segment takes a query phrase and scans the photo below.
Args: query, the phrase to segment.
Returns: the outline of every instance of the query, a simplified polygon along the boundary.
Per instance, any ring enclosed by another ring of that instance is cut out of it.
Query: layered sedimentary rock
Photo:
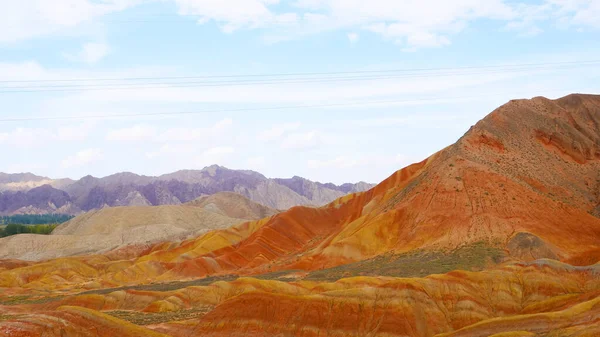
[[[600,319],[600,214],[600,96],[572,95],[555,101],[541,98],[508,102],[473,127],[457,142],[425,160],[401,170],[367,192],[351,194],[320,208],[299,207],[256,221],[248,221],[184,241],[159,243],[145,248],[127,247],[105,254],[32,263],[13,261],[0,262],[0,284],[3,288],[0,333],[30,336],[64,334],[81,336],[86,326],[97,325],[132,335],[148,333],[145,329],[171,336],[473,336],[596,336]]]
[[[207,286],[188,286],[184,283],[179,284],[149,285],[56,297],[41,301],[34,298],[14,301],[11,306],[2,306],[4,321],[0,321],[0,335],[11,336],[78,336],[95,335],[93,327],[127,336],[152,335],[152,331],[171,336],[322,336],[486,336],[503,333],[507,336],[517,335],[515,331],[529,331],[529,335],[576,336],[596,333],[600,319],[600,266],[576,267],[547,260],[530,263],[513,264],[483,272],[458,271],[445,274],[412,279],[359,277],[339,280],[333,283],[309,281],[285,282],[251,278],[215,282]]]

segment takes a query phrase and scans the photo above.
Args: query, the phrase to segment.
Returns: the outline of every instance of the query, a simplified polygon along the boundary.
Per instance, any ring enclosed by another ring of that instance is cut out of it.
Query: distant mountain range
[[[70,179],[52,179],[28,173],[10,174],[0,173],[0,215],[60,213],[76,215],[87,211],[116,206],[176,205],[191,201],[201,196],[214,194],[220,192],[235,192],[263,205],[281,210],[300,205],[319,206],[326,204],[346,194],[368,190],[375,185],[363,183],[337,185],[329,183],[325,184],[308,180],[297,176],[287,179],[270,179],[257,172],[245,170],[233,170],[216,165],[199,170],[184,170],[155,177],[145,176],[127,172],[119,173],[102,178],[87,176],[75,181]]]

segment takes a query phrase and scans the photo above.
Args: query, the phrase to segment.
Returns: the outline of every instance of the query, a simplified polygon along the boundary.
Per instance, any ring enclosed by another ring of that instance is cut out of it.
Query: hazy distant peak
[[[322,184],[297,176],[290,179],[269,179],[260,173],[250,170],[236,170],[217,165],[212,165],[199,170],[182,170],[156,177],[145,176],[130,172],[122,172],[99,178],[88,175],[76,181],[65,179],[55,180],[49,179],[27,182],[0,184],[0,190],[29,192],[25,194],[5,193],[0,201],[0,214],[9,214],[34,209],[37,213],[55,212],[57,204],[64,205],[72,205],[61,210],[75,215],[81,212],[115,206],[164,205],[175,205],[191,201],[201,196],[210,195],[221,192],[236,192],[253,201],[274,209],[286,209],[297,205],[322,206],[348,193],[358,192],[371,187],[350,184],[343,188],[333,184]]]
[[[49,178],[41,176],[39,176],[29,172],[21,173],[6,173],[0,172],[0,183],[11,183],[27,181],[35,181],[48,180]]]

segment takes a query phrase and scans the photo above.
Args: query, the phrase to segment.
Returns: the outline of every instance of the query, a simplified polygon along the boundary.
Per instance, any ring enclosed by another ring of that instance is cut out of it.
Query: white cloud
[[[111,141],[134,142],[147,141],[153,139],[156,135],[156,128],[152,126],[146,125],[137,125],[127,128],[123,128],[109,131],[106,137],[106,140]]]
[[[67,59],[74,62],[81,62],[89,64],[93,64],[96,63],[108,55],[110,51],[109,45],[102,43],[87,43],[82,46],[81,50],[74,54],[70,53],[64,53],[63,56]]]
[[[301,0],[295,2],[296,6],[315,14],[327,16],[327,20],[320,20],[316,23],[305,20],[302,34],[317,33],[324,30],[351,29],[364,29],[381,35],[406,49],[443,46],[450,43],[450,36],[459,33],[471,22],[482,19],[507,20],[515,16],[514,9],[502,0],[479,1],[475,0],[425,0],[421,1],[403,0],[392,1],[386,0],[375,0],[367,2],[360,0],[349,0],[345,1],[333,0]]]
[[[79,152],[74,155],[68,157],[62,161],[62,168],[68,168],[84,166],[97,161],[101,160],[104,156],[102,150],[95,148],[91,148],[89,149],[83,150]]]
[[[292,0],[292,6],[281,6],[281,0],[169,0],[175,4],[180,15],[197,17],[200,25],[211,21],[217,22],[225,33],[231,33],[240,29],[268,28],[272,30],[264,39],[273,42],[329,30],[348,29],[365,29],[373,31],[373,25],[384,25],[385,29],[376,32],[409,50],[417,48],[437,47],[449,44],[452,37],[477,20],[497,20],[505,23],[510,22],[511,30],[516,30],[514,22],[526,22],[522,35],[539,33],[542,29],[534,22],[551,21],[557,25],[596,29],[600,27],[600,2],[593,0],[549,0],[533,5],[527,3],[504,0],[424,0],[420,1],[406,0],[374,0],[366,2],[362,0]],[[93,21],[105,15],[124,10],[145,2],[145,0],[105,0],[98,2],[91,0],[38,0],[22,1],[0,0],[0,42],[12,42],[46,35],[73,32],[74,28]],[[89,62],[101,58],[102,50],[96,49],[87,53]],[[349,35],[350,42],[354,40],[353,35]]]
[[[0,42],[14,42],[41,36],[68,32],[72,34],[74,28],[84,23],[89,22],[104,15],[123,10],[139,4],[143,0],[104,0],[100,2],[89,0],[28,0],[24,1],[0,0]]]
[[[554,26],[563,29],[576,28],[578,31],[586,29],[600,29],[600,2],[593,0],[547,0],[540,4],[531,4],[520,3],[515,5],[515,12],[518,13],[511,21],[507,23],[504,29],[508,31],[516,31],[520,36],[527,37],[532,37],[541,34],[544,30],[539,26],[544,23],[549,23]]]
[[[507,30],[517,31],[519,35],[528,36],[539,34],[543,30],[535,23],[552,20],[556,25],[596,28],[600,28],[600,2],[593,0],[546,0],[540,4],[531,5],[525,2],[517,2],[505,0],[452,0],[424,0],[420,1],[406,0],[374,0],[367,2],[360,0],[297,0],[292,3],[292,12],[277,12],[279,0],[173,0],[178,4],[180,14],[200,16],[200,24],[212,20],[222,24],[222,29],[229,33],[242,28],[273,28],[263,39],[269,43],[273,43],[324,31],[347,29],[362,29],[376,33],[397,44],[407,51],[413,51],[422,48],[442,47],[451,44],[451,38],[477,20],[497,20],[501,26],[506,24]],[[357,42],[359,37],[357,31],[346,35],[352,44]]]
[[[278,0],[175,0],[181,15],[194,15],[200,18],[199,22],[204,23],[211,20],[221,23],[224,31],[230,33],[241,28],[277,28],[268,35],[264,39],[271,43],[289,39],[291,37],[317,33],[322,31],[352,28],[357,29],[365,28],[375,24],[383,25],[385,29],[381,31],[370,29],[408,48],[444,46],[450,43],[449,38],[444,35],[457,33],[470,22],[480,19],[497,19],[506,20],[515,17],[514,9],[502,0],[479,1],[475,0],[426,0],[417,2],[410,0],[375,0],[367,2],[360,0],[299,0],[292,3],[294,12],[277,12]],[[351,43],[357,42],[360,34],[353,32],[347,35]]]
[[[262,141],[273,141],[281,138],[285,134],[290,131],[296,130],[301,127],[301,123],[286,123],[274,125],[269,129],[261,132],[258,134],[257,138]]]
[[[596,0],[590,0],[586,1],[578,1],[581,3],[581,7],[576,10],[572,18],[572,23],[576,25],[583,26],[588,26],[594,28],[600,28],[600,3]]]
[[[358,42],[360,38],[360,36],[359,34],[352,32],[354,33],[348,33],[347,36],[350,42],[350,43],[354,44]]]
[[[557,19],[558,23],[567,26],[585,27],[594,28],[600,28],[600,23],[598,19],[600,16],[600,3],[596,0],[547,0],[544,4],[539,7],[546,10],[548,17]]]
[[[278,4],[280,0],[222,0],[218,1],[212,0],[174,0],[178,7],[179,14],[199,17],[199,23],[204,23],[213,20],[222,25],[221,28],[225,33],[231,33],[241,28],[258,28],[267,25],[277,25],[293,23],[297,20],[295,13],[285,13],[277,14],[270,10],[268,6]]]
[[[378,23],[365,28],[371,31],[380,34],[386,38],[394,40],[395,44],[406,46],[405,50],[414,50],[417,48],[428,48],[445,46],[451,43],[449,39],[439,33],[434,33],[420,27],[411,26],[410,24],[400,23],[384,24],[386,23]]]

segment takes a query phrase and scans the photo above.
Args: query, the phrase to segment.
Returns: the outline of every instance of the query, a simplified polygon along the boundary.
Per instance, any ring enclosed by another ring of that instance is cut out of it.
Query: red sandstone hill
[[[88,326],[98,326],[127,337],[161,332],[168,335],[245,336],[428,336],[597,336],[600,322],[599,282],[600,230],[600,96],[572,95],[556,100],[541,98],[510,101],[473,126],[461,139],[422,162],[400,170],[369,191],[348,195],[320,208],[295,207],[271,217],[212,232],[192,240],[159,244],[139,252],[134,248],[101,255],[47,261],[42,263],[0,262],[0,287],[4,287],[4,297],[0,296],[0,314],[7,312],[8,320],[0,325],[0,334],[20,333],[24,336],[84,335]],[[480,272],[448,270],[488,268]],[[209,275],[224,280],[210,284]],[[234,275],[254,275],[233,281]]]
[[[369,191],[344,197],[322,208],[297,207],[258,223],[244,225],[244,235],[208,250],[203,249],[205,237],[167,249],[160,249],[143,258],[161,261],[168,278],[178,275],[193,276],[234,272],[254,273],[290,269],[314,270],[362,260],[390,252],[401,253],[416,250],[443,250],[483,241],[507,249],[515,258],[529,260],[547,257],[578,264],[593,264],[600,259],[600,220],[598,216],[600,197],[600,96],[572,95],[554,101],[543,98],[512,101],[496,110],[474,126],[455,144],[441,151],[424,161],[401,170]]]

